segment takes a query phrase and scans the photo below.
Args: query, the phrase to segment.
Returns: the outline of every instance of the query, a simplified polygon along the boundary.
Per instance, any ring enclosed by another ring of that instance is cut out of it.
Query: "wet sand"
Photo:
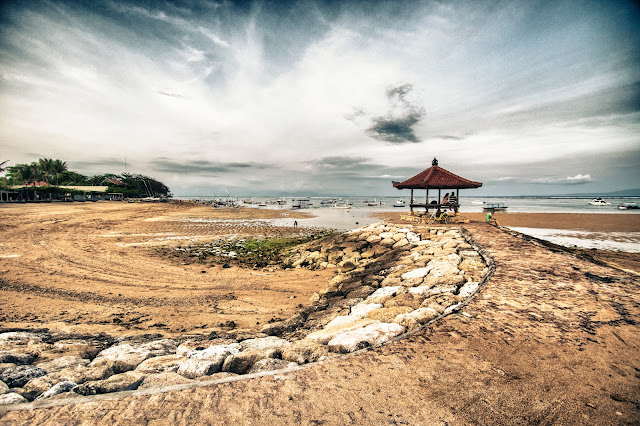
[[[630,212],[619,214],[585,213],[523,213],[497,212],[493,216],[501,226],[540,228],[584,231],[593,232],[640,232],[640,214]],[[461,213],[462,216],[467,218],[474,222],[485,222],[485,213]],[[408,213],[390,212],[375,215],[388,220],[399,221],[401,215]]]

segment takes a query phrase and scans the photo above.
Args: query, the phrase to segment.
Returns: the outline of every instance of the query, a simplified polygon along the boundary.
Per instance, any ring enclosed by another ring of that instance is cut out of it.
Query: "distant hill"
[[[588,197],[621,197],[640,196],[640,188],[638,189],[629,189],[611,192],[603,193],[579,193],[565,194],[565,196]]]

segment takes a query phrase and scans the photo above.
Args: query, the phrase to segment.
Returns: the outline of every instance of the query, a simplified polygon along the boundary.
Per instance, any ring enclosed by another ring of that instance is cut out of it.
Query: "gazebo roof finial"
[[[438,166],[438,162],[437,158],[434,157],[433,161],[432,162],[432,166]]]

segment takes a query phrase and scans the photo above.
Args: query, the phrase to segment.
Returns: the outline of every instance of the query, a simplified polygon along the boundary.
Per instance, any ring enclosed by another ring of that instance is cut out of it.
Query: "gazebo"
[[[412,215],[414,208],[424,208],[427,213],[430,209],[441,210],[454,210],[457,214],[459,207],[459,189],[478,188],[482,186],[482,183],[468,180],[448,171],[438,166],[438,161],[435,157],[432,162],[432,166],[418,174],[402,182],[393,182],[393,186],[398,189],[411,189],[411,195],[410,208]],[[426,196],[423,204],[414,198],[414,189],[426,189]],[[445,201],[442,199],[441,192],[443,190],[456,189],[455,196],[452,191]],[[437,199],[429,200],[429,189],[438,189]]]

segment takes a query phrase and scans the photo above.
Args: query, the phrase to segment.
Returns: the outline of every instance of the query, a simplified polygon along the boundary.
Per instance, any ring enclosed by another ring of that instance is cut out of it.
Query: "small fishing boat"
[[[313,205],[310,201],[310,199],[299,199],[295,200],[292,200],[292,203],[291,208],[294,209],[298,209],[309,208]]]
[[[406,206],[406,202],[403,200],[397,200],[393,205],[393,207],[404,207]]]
[[[350,204],[334,204],[332,207],[332,208],[337,209],[351,209],[352,205]]]
[[[625,203],[618,205],[618,209],[623,210],[636,209],[640,209],[640,205],[639,207],[637,203]]]
[[[492,211],[506,211],[508,207],[503,204],[499,203],[484,203],[483,209],[485,210]]]
[[[473,199],[472,204],[476,205],[480,205],[484,204],[484,202],[480,200],[474,200]]]
[[[605,201],[603,198],[599,197],[598,197],[589,202],[590,205],[599,206],[610,205],[611,203]]]

